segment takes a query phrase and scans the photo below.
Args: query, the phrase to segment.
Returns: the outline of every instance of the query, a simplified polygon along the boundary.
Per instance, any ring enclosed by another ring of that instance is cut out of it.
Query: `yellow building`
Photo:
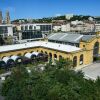
[[[65,37],[69,35],[65,34],[64,35],[63,37],[60,33],[59,36],[60,39],[57,39],[60,41],[55,40],[55,37],[54,39],[52,34],[48,37],[48,41],[38,41],[30,42],[22,44],[18,44],[5,46],[1,46],[0,49],[0,59],[1,59],[6,56],[10,56],[9,57],[13,55],[19,56],[23,56],[27,53],[37,52],[41,52],[46,54],[50,57],[49,58],[60,60],[58,59],[62,57],[66,59],[68,58],[73,61],[73,66],[76,67],[80,66],[83,67],[85,65],[91,64],[95,59],[95,57],[98,57],[100,53],[100,46],[99,48],[100,40],[100,36],[90,35],[92,36],[88,35],[86,36],[82,35],[78,35],[80,36],[74,34],[73,33],[72,38],[70,34],[71,41],[63,42],[65,41],[64,38],[68,39]],[[58,37],[56,35],[53,35],[56,36],[56,40]],[[59,40],[63,39],[63,41],[62,42]],[[52,38],[52,39],[50,38],[51,36]],[[74,42],[74,43],[71,42],[75,41]],[[56,42],[58,43],[53,43]],[[76,39],[75,37],[76,35]]]

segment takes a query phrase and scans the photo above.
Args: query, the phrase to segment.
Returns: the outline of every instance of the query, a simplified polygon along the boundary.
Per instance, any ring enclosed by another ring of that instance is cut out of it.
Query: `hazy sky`
[[[3,11],[3,15],[5,15],[5,12],[7,8],[10,11],[11,19],[24,18],[38,18],[45,17],[54,16],[62,14],[67,14],[68,12],[68,14],[72,13],[75,14],[88,15],[92,15],[97,16],[95,15],[100,15],[100,0],[0,0],[0,11],[1,9]]]

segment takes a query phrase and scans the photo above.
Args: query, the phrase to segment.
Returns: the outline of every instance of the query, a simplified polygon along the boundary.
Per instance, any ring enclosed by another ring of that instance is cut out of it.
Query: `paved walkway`
[[[85,78],[90,79],[88,78],[95,80],[96,80],[99,75],[100,78],[100,63],[96,62],[98,63],[94,63],[85,67],[81,69],[82,71],[83,73],[84,71]]]

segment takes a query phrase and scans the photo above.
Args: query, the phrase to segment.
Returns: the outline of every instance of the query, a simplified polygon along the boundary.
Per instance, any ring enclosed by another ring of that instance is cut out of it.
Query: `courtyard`
[[[96,62],[92,64],[85,67],[81,69],[85,76],[85,78],[90,79],[96,80],[98,76],[99,78],[100,76],[100,62]]]

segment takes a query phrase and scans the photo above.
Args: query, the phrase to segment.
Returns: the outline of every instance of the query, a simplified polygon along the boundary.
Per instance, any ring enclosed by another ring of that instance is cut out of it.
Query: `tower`
[[[2,11],[0,9],[0,24],[2,24],[2,18],[3,20],[2,15]]]
[[[6,14],[5,23],[8,24],[10,24],[10,15],[8,10],[7,9]]]

